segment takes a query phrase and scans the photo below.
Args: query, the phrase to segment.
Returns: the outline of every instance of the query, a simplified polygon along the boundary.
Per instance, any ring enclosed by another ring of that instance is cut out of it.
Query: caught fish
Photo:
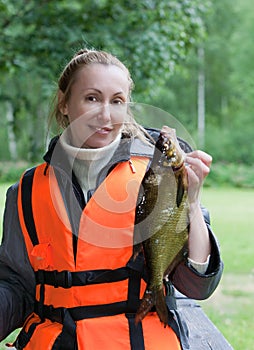
[[[146,290],[135,318],[136,323],[140,322],[154,306],[161,322],[166,326],[168,322],[168,312],[165,300],[163,280],[169,276],[179,263],[187,257],[188,225],[187,177],[187,174],[184,163],[184,154],[180,147],[174,130],[168,127],[163,127],[160,135],[155,145],[154,155],[150,166],[142,182],[142,187],[143,195],[136,211],[135,234],[142,240],[142,244],[149,276]]]

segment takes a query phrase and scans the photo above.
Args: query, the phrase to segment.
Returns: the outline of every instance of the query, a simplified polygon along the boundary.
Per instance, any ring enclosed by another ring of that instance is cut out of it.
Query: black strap
[[[81,286],[95,284],[116,282],[124,280],[128,278],[131,274],[131,269],[127,267],[124,267],[113,270],[109,269],[95,270],[74,272],[66,271],[48,271],[40,270],[35,272],[37,284],[44,284],[51,285],[55,287],[69,288],[73,286]]]
[[[137,310],[140,303],[140,293],[141,279],[143,274],[140,273],[144,271],[144,257],[141,251],[138,255],[130,259],[127,265],[130,269],[130,274],[128,288],[128,300],[127,302],[130,308],[134,306]],[[142,323],[135,324],[135,316],[136,312],[134,313],[125,313],[128,320],[129,326],[129,334],[130,340],[131,350],[145,350],[144,339],[143,334]]]
[[[68,309],[65,309],[63,315],[63,326],[60,338],[59,349],[60,350],[77,350],[78,348],[77,344],[76,325],[69,312]]]
[[[131,350],[145,350],[145,347],[143,333],[142,322],[139,322],[137,325],[135,322],[135,314],[126,314],[127,319],[128,319],[130,334],[130,340]]]
[[[74,322],[75,321],[79,321],[83,319],[87,319],[92,318],[107,316],[112,316],[120,314],[136,313],[138,305],[133,305],[129,306],[127,301],[123,301],[109,304],[105,304],[88,306],[83,306],[70,308],[66,309],[67,308],[61,307],[55,308],[50,305],[43,305],[43,316],[48,319],[49,319],[53,322],[57,322],[63,324],[64,322],[64,317],[67,309]],[[40,307],[39,302],[35,302],[34,310],[37,314]]]
[[[131,308],[131,305],[136,305],[139,303],[140,295],[141,278],[145,278],[144,259],[144,255],[140,253],[136,256],[131,258],[127,264],[127,267],[129,267],[130,274],[129,278],[128,289],[128,302]]]
[[[21,191],[21,195],[23,214],[24,219],[27,230],[33,245],[35,245],[39,244],[33,216],[32,203],[32,187],[34,175],[36,167],[34,167],[26,171],[26,172],[23,177]]]
[[[64,307],[55,308],[51,306],[43,305],[43,314],[45,318],[49,319],[53,322],[57,322],[63,324],[63,328],[60,337],[59,349],[64,350],[77,350],[76,329],[76,323],[74,322],[84,319],[108,316],[113,316],[119,314],[125,314],[128,319],[130,332],[130,336],[131,350],[143,350],[144,348],[143,332],[141,323],[138,325],[135,324],[135,315],[138,305],[133,304],[131,309],[128,301],[92,306],[86,306],[70,308],[62,308]],[[41,307],[36,301],[34,310],[37,314],[37,310]]]
[[[147,272],[145,268],[144,259],[143,255],[141,253],[135,257],[131,257],[129,261],[126,266],[116,269],[106,269],[83,271],[73,272],[65,270],[61,271],[53,270],[55,271],[49,271],[39,270],[35,272],[36,280],[36,284],[42,284],[51,285],[55,287],[69,288],[73,286],[81,286],[95,284],[116,282],[124,280],[129,278],[129,291],[130,303],[132,302],[132,298],[139,299],[139,295],[141,279],[142,278],[147,282]]]

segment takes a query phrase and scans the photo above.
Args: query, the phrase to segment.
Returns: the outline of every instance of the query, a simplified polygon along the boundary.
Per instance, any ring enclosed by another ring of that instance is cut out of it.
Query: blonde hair
[[[71,92],[71,88],[80,70],[85,66],[96,63],[107,65],[114,65],[120,68],[126,75],[129,82],[129,92],[128,99],[131,100],[131,93],[134,87],[134,84],[127,67],[116,57],[111,54],[104,51],[90,50],[85,48],[78,51],[65,67],[60,75],[58,82],[58,87],[54,102],[54,107],[50,118],[51,122],[54,117],[58,125],[64,129],[68,127],[69,123],[68,116],[62,113],[63,107],[70,97]],[[123,132],[133,137],[138,137],[144,140],[150,138],[144,128],[136,122],[131,112],[128,113],[129,119],[128,123],[124,123]],[[60,91],[62,95],[61,100],[59,96]]]

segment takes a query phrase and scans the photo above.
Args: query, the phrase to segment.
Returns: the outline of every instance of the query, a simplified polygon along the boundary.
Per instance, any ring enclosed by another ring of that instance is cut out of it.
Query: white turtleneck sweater
[[[67,133],[63,133],[59,140],[67,153],[70,164],[82,189],[86,200],[88,191],[95,189],[97,177],[101,169],[103,169],[108,163],[112,157],[118,146],[121,138],[121,134],[119,134],[115,140],[108,145],[104,147],[94,149],[88,148],[78,148],[71,145],[70,140]]]

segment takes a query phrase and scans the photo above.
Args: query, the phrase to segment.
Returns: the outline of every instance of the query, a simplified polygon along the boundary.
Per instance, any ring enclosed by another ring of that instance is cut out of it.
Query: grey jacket
[[[19,221],[17,206],[17,192],[19,184],[17,183],[8,189],[4,214],[3,235],[2,243],[0,249],[0,340],[4,339],[7,335],[15,329],[22,326],[26,317],[33,311],[34,296],[35,290],[35,278],[34,273],[29,261],[24,240]],[[205,299],[209,297],[216,288],[221,278],[223,267],[217,241],[211,229],[209,215],[207,211],[203,209],[204,216],[210,236],[212,251],[208,268],[206,274],[200,274],[187,263],[183,263],[177,267],[174,273],[172,281],[174,285],[180,292],[193,299]],[[68,203],[67,208],[74,233],[78,228],[78,218],[85,204],[85,200],[82,191],[75,178],[75,176],[68,167],[67,157],[57,142],[57,137],[51,141],[48,151],[44,157],[45,161],[53,166],[61,179],[61,189],[64,200]],[[146,146],[139,141],[131,142],[130,138],[123,138],[116,152],[106,168],[104,168],[98,176],[97,182],[97,186],[101,183],[111,169],[118,163],[129,159],[131,155],[140,155],[152,157],[153,148]],[[66,193],[71,193],[67,188],[72,188],[71,192],[75,194],[75,200],[66,197]],[[190,151],[187,145],[181,141],[181,146],[186,152]],[[151,134],[156,137],[157,134],[156,130],[150,130]]]

